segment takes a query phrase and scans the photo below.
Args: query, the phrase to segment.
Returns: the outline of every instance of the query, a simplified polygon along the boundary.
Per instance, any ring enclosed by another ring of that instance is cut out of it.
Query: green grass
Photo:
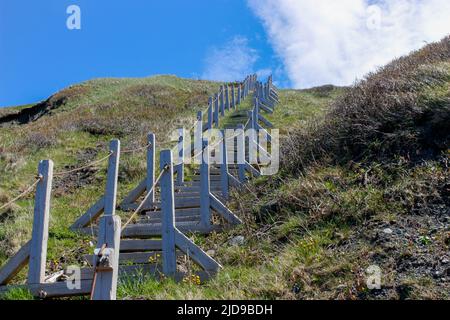
[[[144,79],[99,79],[72,86],[56,94],[49,99],[49,103],[57,106],[37,121],[18,126],[0,127],[0,206],[27,188],[35,179],[38,163],[42,159],[52,159],[55,164],[55,172],[67,171],[103,157],[107,154],[109,141],[114,138],[120,138],[123,149],[132,149],[146,145],[146,133],[151,132],[156,133],[158,149],[166,148],[173,145],[169,135],[171,131],[183,126],[189,127],[194,123],[196,111],[204,108],[207,104],[208,96],[218,89],[219,83],[181,79],[173,76],[158,76]],[[90,249],[85,238],[66,231],[68,227],[92,205],[103,194],[107,162],[98,165],[92,181],[86,184],[57,192],[57,185],[64,185],[68,183],[67,177],[55,177],[54,182],[50,223],[49,270],[52,271],[72,263],[77,263],[81,253]],[[33,195],[28,195],[0,214],[0,265],[30,239],[33,213]],[[145,175],[145,151],[133,154],[123,154],[121,159],[119,197],[123,198]],[[15,107],[2,109],[2,115],[19,109]],[[21,272],[17,281],[23,281],[26,272]],[[64,103],[60,106],[54,102],[62,99]],[[80,248],[81,252],[73,253],[76,248]]]

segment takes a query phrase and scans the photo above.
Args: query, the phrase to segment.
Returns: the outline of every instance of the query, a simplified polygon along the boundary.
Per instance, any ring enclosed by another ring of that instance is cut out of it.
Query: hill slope
[[[159,282],[145,276],[121,279],[118,293],[121,298],[238,299],[251,298],[274,299],[365,299],[450,298],[450,225],[449,120],[450,110],[450,37],[392,63],[347,89],[328,86],[306,90],[280,90],[280,103],[274,115],[268,117],[282,132],[282,171],[276,176],[254,180],[246,193],[233,193],[231,206],[246,223],[226,233],[192,238],[215,257],[224,267],[217,277],[200,286],[190,283],[176,284],[169,280]],[[45,114],[34,122],[18,125],[10,121],[0,124],[1,149],[0,170],[0,203],[4,202],[26,184],[40,158],[53,158],[57,166],[69,168],[101,156],[106,150],[105,144],[112,136],[119,136],[126,148],[145,144],[145,131],[155,131],[166,143],[169,130],[192,121],[196,111],[219,84],[178,79],[171,77],[158,77],[142,80],[97,80],[64,90],[44,103]],[[66,232],[65,227],[98,197],[103,168],[56,182],[52,214],[49,265],[66,265],[88,250],[88,239]],[[28,199],[0,215],[0,262],[15,250],[30,235],[32,200]],[[120,171],[120,196],[143,176],[143,155],[131,155],[123,158]],[[366,268],[377,265],[381,272],[382,287],[378,290],[368,290]],[[243,243],[236,245],[230,240],[237,236],[245,237]],[[16,110],[1,112],[7,116],[21,111]],[[167,100],[170,93],[177,97],[174,101]],[[70,97],[61,103],[60,94]]]

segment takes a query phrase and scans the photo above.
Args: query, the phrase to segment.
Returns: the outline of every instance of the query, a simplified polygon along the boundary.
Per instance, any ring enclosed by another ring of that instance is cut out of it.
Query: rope
[[[102,162],[112,156],[113,152],[111,150],[110,153],[106,156],[98,160],[96,160],[85,165],[81,167],[74,169],[71,170],[54,173],[54,176],[61,176],[69,174],[75,172],[80,171],[93,166]]]
[[[135,152],[144,150],[148,149],[151,145],[151,143],[149,143],[145,146],[136,148],[137,149],[128,149],[121,151],[121,154],[126,154],[135,153]]]
[[[3,205],[0,207],[0,211],[6,208],[17,201],[18,200],[22,198],[32,191],[36,186],[43,178],[41,175],[37,177],[35,182],[31,185],[22,193],[7,203]]]
[[[135,217],[141,210],[144,205],[147,201],[157,184],[158,184],[164,173],[166,171],[170,168],[169,167],[167,164],[160,173],[158,177],[155,181],[151,188],[147,193],[147,194],[135,211],[133,213],[126,223],[123,225],[121,231],[123,232],[126,227],[133,221]]]
[[[96,286],[98,269],[100,258],[103,254],[104,250],[105,250],[107,245],[105,244],[103,244],[97,256],[97,262],[95,266],[94,267],[94,272],[92,286],[91,284],[90,300],[93,300],[94,291]]]

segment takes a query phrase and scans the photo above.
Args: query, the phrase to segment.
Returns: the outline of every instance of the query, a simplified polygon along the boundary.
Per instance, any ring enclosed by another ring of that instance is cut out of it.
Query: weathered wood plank
[[[132,240],[124,239],[126,240],[121,240],[120,248],[120,252],[141,252],[145,251],[162,250],[162,240],[138,240],[134,239]]]
[[[123,238],[144,238],[156,236],[161,236],[162,232],[162,225],[160,224],[150,225],[152,224],[137,224],[135,225],[131,225],[126,227],[122,234]],[[219,232],[222,230],[222,226],[213,225],[206,227],[201,226],[201,224],[193,223],[176,223],[176,227],[181,231],[185,233],[191,233],[208,234],[214,231]],[[89,228],[85,233],[90,234],[91,230]]]
[[[235,91],[235,87],[233,84],[231,87],[231,105],[233,109],[236,109],[236,102]]]
[[[147,252],[136,252],[120,253],[119,260],[119,265],[124,265],[132,263],[135,264],[148,264],[155,263],[163,259],[163,251],[149,251]],[[93,255],[83,255],[83,259],[92,266],[94,264],[95,256]],[[176,257],[185,255],[181,252],[176,250]]]
[[[195,215],[197,216],[191,216],[177,217],[175,218],[176,222],[176,225],[178,225],[185,222],[198,223],[200,222],[200,215]],[[151,218],[145,217],[141,219],[140,219],[139,223],[145,223],[154,224],[161,223],[161,218]]]
[[[200,215],[200,209],[198,208],[179,208],[175,210],[175,216],[177,217],[196,216]],[[153,218],[157,218],[161,219],[162,217],[162,213],[160,210],[158,211],[147,212],[145,216]]]
[[[208,106],[209,104],[208,111],[208,119],[207,124],[204,129],[204,130],[208,130],[212,129],[213,125],[213,101],[212,103],[213,99],[212,97],[209,97]]]
[[[120,140],[112,140],[110,143],[110,150],[112,153],[109,159],[108,170],[107,174],[105,196],[104,215],[111,216],[115,214],[116,204],[117,186],[119,166],[120,156]]]
[[[221,160],[222,160],[220,176],[218,176],[220,179],[221,183],[222,195],[224,199],[228,200],[229,198],[229,187],[228,166],[228,162],[227,145],[227,141],[225,133],[225,130],[222,130],[222,135],[224,138],[221,143]],[[216,176],[210,176],[210,180],[211,179]]]
[[[145,193],[147,184],[147,179],[143,179],[139,184],[136,188],[135,188],[127,195],[119,206],[122,210],[128,210],[127,207],[128,206],[136,201],[139,197]]]
[[[178,157],[177,157],[175,166],[174,167],[174,173],[176,173],[176,185],[180,186],[183,185],[184,179],[184,167],[185,169],[184,162],[184,147],[186,135],[185,129],[183,128],[178,130],[179,139],[178,140],[178,146],[177,144],[178,149],[177,154],[178,152]]]
[[[200,201],[199,197],[178,197],[175,201],[175,207],[178,208],[196,208],[200,207]],[[145,206],[145,205],[141,208],[141,212],[144,211],[150,211],[161,210],[162,206],[160,202],[156,202],[151,206]],[[125,207],[125,208],[129,210],[133,210],[137,209],[138,205],[139,204],[132,204]]]
[[[212,258],[208,255],[200,248],[196,245],[188,238],[178,230],[176,230],[175,237],[176,244],[178,248],[191,258],[205,270],[207,271],[211,271],[215,272],[219,270],[222,266]]]
[[[29,260],[29,256],[31,244],[31,241],[29,241],[21,247],[17,253],[12,256],[0,270],[0,285],[5,285],[9,283],[27,264]]]
[[[94,221],[102,214],[104,210],[105,198],[103,195],[92,207],[88,209],[86,213],[84,214],[74,222],[70,228],[71,230],[75,230],[86,227],[92,223]]]
[[[214,117],[215,127],[218,128],[219,126],[220,112],[219,95],[220,94],[215,94],[214,97]]]
[[[45,282],[45,274],[47,251],[48,233],[50,210],[51,192],[53,176],[53,162],[50,160],[44,160],[39,163],[39,171],[40,181],[37,186],[36,191],[34,210],[34,215],[32,235],[30,250],[28,280],[28,284],[37,284]]]
[[[121,228],[121,221],[120,217],[115,215],[114,209],[110,215],[106,215],[101,218],[99,225],[99,233],[97,247],[99,249],[106,244],[106,248],[113,250],[111,258],[112,260],[112,270],[103,270],[98,272],[94,289],[92,296],[93,300],[116,300],[119,259],[120,248]],[[96,254],[92,260],[93,265],[96,265],[99,258]]]
[[[210,194],[210,197],[211,207],[226,220],[231,224],[242,224],[242,220],[240,219],[230,210],[216,197],[212,194]]]
[[[238,174],[239,180],[244,184],[247,180],[245,169],[245,139],[244,126],[245,125],[241,124],[238,126],[239,134],[237,138],[237,164]]]
[[[200,209],[201,223],[203,227],[207,227],[211,224],[210,201],[208,196],[210,192],[211,185],[210,174],[210,164],[209,166],[210,158],[210,153],[209,142],[205,141],[203,152],[202,162],[200,166]]]
[[[172,152],[169,150],[165,150],[161,152],[160,159],[160,166],[161,170],[165,170],[165,172],[162,176],[161,181],[161,192],[162,222],[161,228],[162,232],[163,266],[163,273],[168,276],[176,274],[176,260],[175,237],[175,203],[174,194],[172,156]]]
[[[153,187],[155,181],[155,177],[156,145],[156,138],[154,133],[150,133],[147,138],[149,146],[147,152],[147,176],[145,181],[146,183],[146,189],[147,193],[150,192],[150,195],[147,200],[146,203],[147,206],[151,206],[155,201],[155,191]]]

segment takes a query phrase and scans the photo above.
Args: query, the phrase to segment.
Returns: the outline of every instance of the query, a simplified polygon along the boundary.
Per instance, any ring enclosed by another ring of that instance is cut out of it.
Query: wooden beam
[[[129,205],[134,203],[139,197],[145,193],[147,184],[147,177],[146,179],[142,180],[137,187],[132,190],[125,198],[122,202],[119,207],[123,210],[129,210],[128,207]],[[103,202],[103,197],[102,200]]]
[[[208,111],[208,119],[207,124],[205,128],[205,130],[209,130],[212,129],[213,121],[213,98],[211,97],[209,97],[208,106],[209,104]]]
[[[120,156],[120,140],[112,140],[110,143],[110,150],[112,153],[109,159],[106,186],[105,196],[104,215],[111,216],[115,215],[116,204],[117,186],[119,166]]]
[[[29,256],[31,244],[31,241],[29,241],[24,245],[22,246],[16,254],[14,254],[0,270],[0,285],[5,285],[9,283],[27,264],[29,260]]]
[[[233,109],[236,109],[236,102],[235,91],[235,87],[233,84],[231,87],[231,105]]]
[[[218,128],[219,126],[219,116],[220,112],[219,107],[219,96],[220,95],[216,94],[214,96],[214,119],[215,127]]]
[[[210,184],[210,168],[209,164],[210,160],[210,153],[209,142],[205,141],[202,155],[202,162],[200,166],[200,209],[201,223],[203,227],[207,227],[211,225],[210,200],[208,195],[209,195],[211,187]]]
[[[89,208],[85,214],[84,214],[74,222],[70,228],[70,229],[74,231],[78,229],[83,228],[88,226],[101,215],[104,211],[104,209],[105,199],[103,195],[93,206]]]
[[[153,187],[155,180],[155,171],[156,145],[156,141],[155,134],[149,133],[147,138],[149,146],[147,150],[147,170],[146,185],[146,189],[147,193],[150,192],[150,195],[146,201],[146,205],[151,206],[155,201],[155,191]]]
[[[230,106],[229,91],[229,86],[227,83],[225,86],[225,106],[226,110],[230,110]]]
[[[191,258],[205,270],[208,271],[217,272],[222,266],[207,254],[182,233],[177,229],[175,233],[175,238],[176,246],[187,255]]]
[[[242,224],[242,220],[241,220],[230,210],[216,197],[212,194],[210,194],[211,208],[213,209],[219,214],[223,217],[231,224]]]
[[[184,144],[186,133],[184,129],[183,128],[178,130],[179,137],[178,142],[178,148],[177,152],[178,152],[177,162],[174,167],[174,171],[176,172],[176,185],[179,186],[183,185],[184,181],[184,155],[185,157],[184,150]]]
[[[165,171],[162,176],[160,184],[161,186],[161,198],[163,218],[162,221],[162,237],[163,259],[163,270],[164,274],[170,276],[176,274],[176,261],[175,238],[175,207],[173,177],[172,152],[169,150],[165,150],[161,152],[160,159],[160,170]]]
[[[239,134],[237,137],[237,153],[238,175],[239,179],[243,184],[247,181],[245,169],[245,137],[244,126],[245,125],[241,124],[238,127]]]
[[[29,284],[39,284],[45,282],[45,274],[47,251],[48,233],[50,210],[51,193],[53,174],[53,162],[50,160],[44,160],[39,163],[39,171],[40,181],[37,186],[36,190],[32,236],[30,251],[28,281]]]
[[[93,300],[116,300],[119,260],[121,229],[121,219],[112,212],[112,214],[103,216],[100,221],[99,226],[99,233],[97,247],[99,251],[104,245],[108,249],[113,250],[110,255],[112,270],[101,270],[97,271],[97,276],[93,294]],[[96,254],[94,261],[93,260],[95,266],[99,258]]]
[[[158,250],[162,250],[162,241],[160,240],[142,240],[135,239],[131,240],[121,240],[120,248],[120,252],[140,252]]]
[[[193,160],[195,164],[201,164],[201,162],[202,154],[201,154],[203,146],[203,124],[202,120],[203,116],[202,110],[197,113],[197,123],[195,128],[194,139],[194,155],[197,155]]]
[[[222,162],[220,166],[221,168],[221,172],[220,176],[222,192],[223,198],[227,200],[229,199],[229,185],[228,168],[228,164],[227,143],[227,138],[225,134],[225,130],[222,130],[222,136],[223,138],[220,144],[221,146],[221,162]]]

